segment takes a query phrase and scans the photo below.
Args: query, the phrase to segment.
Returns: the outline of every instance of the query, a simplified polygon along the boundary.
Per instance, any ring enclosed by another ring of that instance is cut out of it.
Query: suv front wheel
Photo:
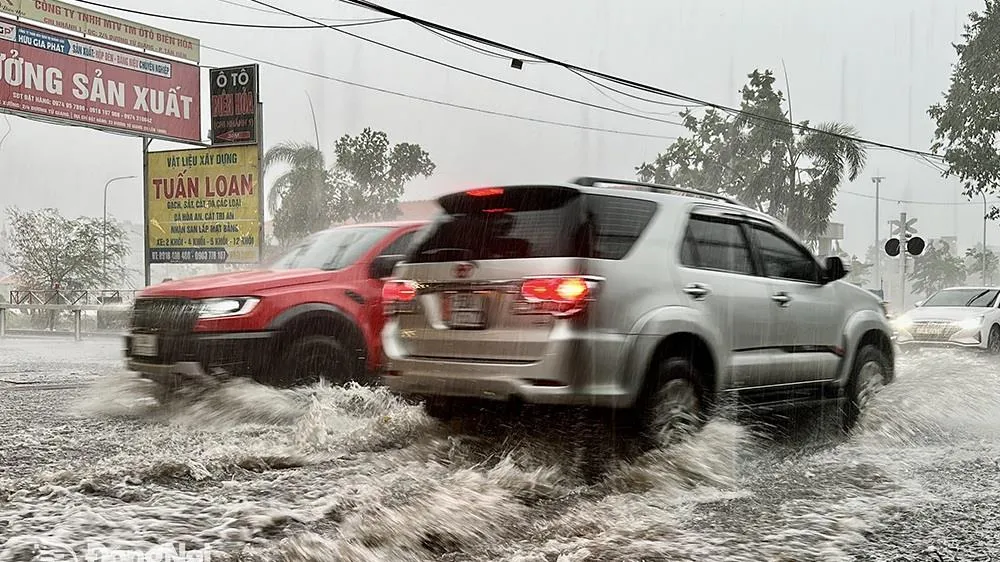
[[[357,379],[359,375],[357,366],[357,362],[341,341],[335,337],[326,335],[311,335],[295,339],[282,354],[274,379],[282,385],[294,387],[311,385],[323,380],[335,385],[342,384]]]
[[[859,349],[847,387],[841,413],[842,427],[845,432],[851,432],[855,427],[862,414],[869,406],[872,398],[885,385],[890,369],[889,361],[883,352],[874,345],[868,344]]]

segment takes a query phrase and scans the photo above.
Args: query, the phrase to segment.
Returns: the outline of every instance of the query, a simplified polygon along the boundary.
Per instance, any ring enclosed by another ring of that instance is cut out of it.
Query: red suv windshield
[[[272,263],[270,269],[286,270],[291,269],[321,269],[330,271],[342,269],[351,265],[394,229],[387,227],[351,227],[333,229],[314,234],[306,238]]]

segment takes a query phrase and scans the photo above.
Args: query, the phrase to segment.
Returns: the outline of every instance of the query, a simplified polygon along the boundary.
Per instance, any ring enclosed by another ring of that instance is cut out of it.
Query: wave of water
[[[143,383],[123,373],[102,377],[69,413],[101,433],[38,430],[35,443],[59,442],[83,455],[40,468],[29,476],[0,483],[0,560],[33,560],[51,540],[82,553],[90,543],[141,550],[172,541],[213,549],[217,560],[612,560],[635,559],[708,560],[850,560],[862,545],[870,545],[891,516],[941,500],[915,482],[914,471],[941,460],[943,446],[976,458],[1000,420],[1000,400],[994,390],[1000,376],[985,357],[929,355],[902,359],[898,379],[879,395],[856,436],[842,440],[822,416],[807,416],[794,424],[792,435],[777,434],[719,418],[683,443],[627,460],[607,458],[608,468],[597,481],[587,477],[586,432],[572,421],[550,423],[546,431],[514,425],[484,432],[440,425],[382,389],[357,386],[281,391],[246,382],[232,383],[164,407],[151,400]]]

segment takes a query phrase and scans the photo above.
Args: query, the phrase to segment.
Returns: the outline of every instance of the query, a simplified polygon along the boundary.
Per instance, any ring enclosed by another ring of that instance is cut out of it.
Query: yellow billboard
[[[233,147],[154,152],[147,154],[146,203],[149,263],[216,263],[259,263],[261,255],[262,194],[260,188],[259,154],[257,144]]]

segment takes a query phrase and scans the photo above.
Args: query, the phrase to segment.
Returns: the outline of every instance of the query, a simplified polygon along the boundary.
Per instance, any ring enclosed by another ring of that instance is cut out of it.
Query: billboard
[[[196,143],[201,143],[200,69],[194,65],[176,62],[69,36],[19,22],[0,20],[0,108],[27,115],[46,118],[72,124],[87,125],[141,136]]]
[[[209,73],[211,110],[211,145],[249,144],[257,142],[258,65],[249,64],[233,67],[211,69]]]
[[[153,152],[147,154],[146,214],[149,246],[147,250],[150,263],[185,264],[259,263],[260,259],[263,196],[260,190],[259,149],[256,144],[232,147]]]
[[[197,64],[200,60],[200,44],[197,39],[143,24],[107,15],[78,6],[67,4],[58,0],[0,0],[0,13],[31,20],[111,42],[172,57],[184,59]]]

